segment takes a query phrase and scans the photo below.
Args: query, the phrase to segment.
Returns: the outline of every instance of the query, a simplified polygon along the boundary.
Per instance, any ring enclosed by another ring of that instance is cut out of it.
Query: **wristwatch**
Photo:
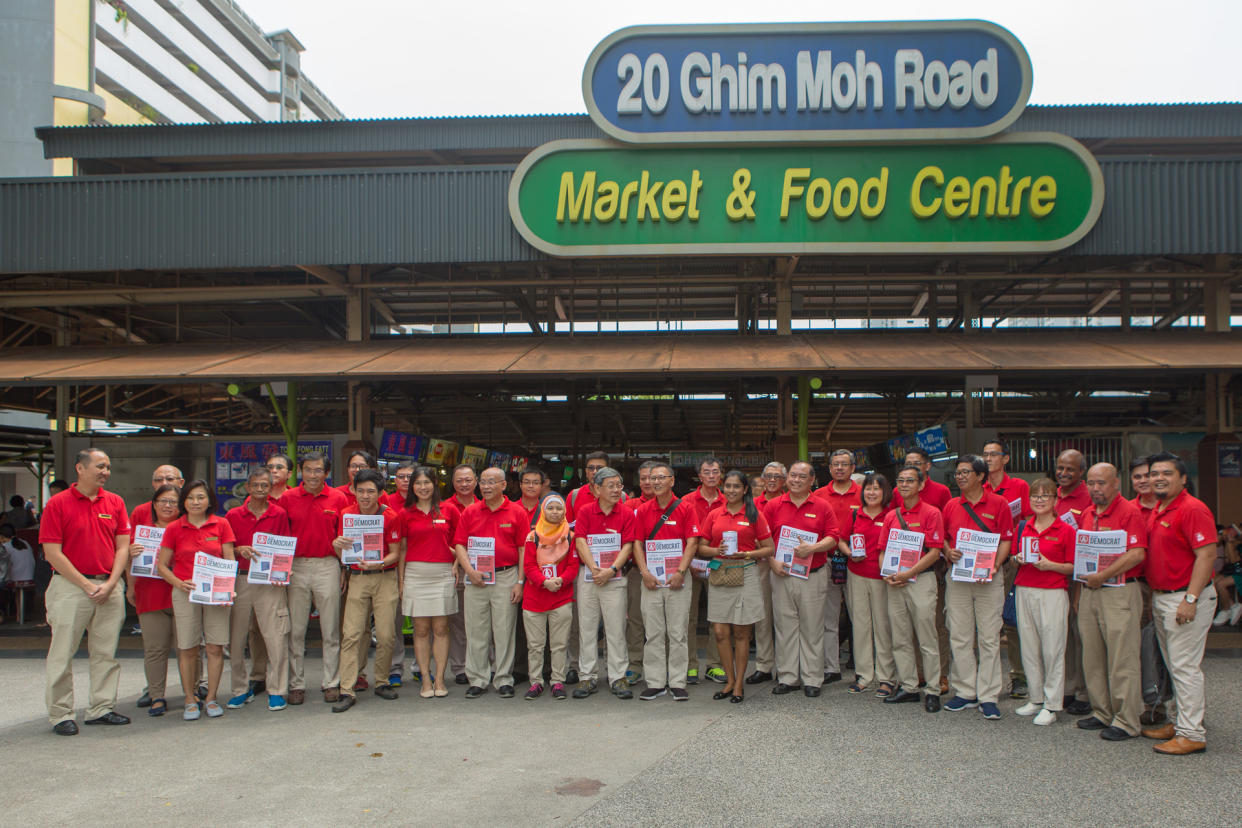
[[[618,575],[621,573],[620,572],[615,565],[612,565],[608,568],[615,573],[614,574]]]
[[[518,585],[524,585],[525,581],[524,579],[519,579],[517,582]]]
[[[1192,594],[1187,592],[1183,599],[1189,604],[1193,605],[1197,602],[1198,596]]]

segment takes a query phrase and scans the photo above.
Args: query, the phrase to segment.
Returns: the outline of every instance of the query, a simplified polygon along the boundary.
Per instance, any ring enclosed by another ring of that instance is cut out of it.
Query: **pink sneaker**
[[[563,684],[559,682],[554,682],[551,687],[551,693],[554,698],[560,700],[567,698],[567,695]]]
[[[541,683],[532,683],[529,689],[525,695],[525,700],[533,700],[538,698],[543,694],[544,689]]]

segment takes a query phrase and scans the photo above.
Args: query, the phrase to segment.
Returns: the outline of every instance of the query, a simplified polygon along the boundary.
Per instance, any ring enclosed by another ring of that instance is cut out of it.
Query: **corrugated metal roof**
[[[607,137],[583,114],[534,115],[222,124],[42,127],[35,131],[44,142],[45,157],[72,157],[80,159],[190,157],[198,158],[244,155],[350,154],[444,150],[529,149],[554,139]],[[1242,103],[1209,104],[1049,106],[1029,106],[1012,127],[1012,131],[1056,131],[1081,139],[1237,139],[1242,136]]]
[[[259,268],[268,266],[530,261],[546,258],[529,247],[514,230],[507,208],[508,166],[475,166],[433,168],[164,175],[86,178],[12,179],[0,181],[0,273],[147,269]],[[1106,197],[1100,223],[1066,254],[1135,256],[1233,254],[1242,253],[1242,159],[1103,159]]]
[[[798,373],[931,375],[969,371],[1021,372],[1080,371],[1120,372],[1242,370],[1242,334],[1181,331],[1148,332],[1046,331],[1036,339],[1018,331],[939,335],[891,333],[879,338],[870,333],[733,336],[712,334],[644,337],[636,351],[634,338],[594,337],[466,337],[430,336],[358,342],[320,341],[257,346],[234,343],[58,349],[9,349],[0,355],[0,385],[97,382],[102,376],[113,382],[212,382],[326,378],[360,380],[453,376],[468,378],[557,374],[563,376],[699,376],[712,373]],[[781,347],[756,347],[764,341]]]

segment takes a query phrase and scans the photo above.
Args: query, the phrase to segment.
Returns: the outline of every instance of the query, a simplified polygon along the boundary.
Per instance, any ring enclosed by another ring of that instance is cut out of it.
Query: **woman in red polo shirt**
[[[172,602],[175,620],[179,669],[182,685],[186,693],[183,719],[190,721],[200,718],[200,708],[194,694],[199,642],[205,640],[207,655],[207,694],[204,700],[208,716],[214,718],[225,714],[215,698],[223,668],[223,648],[229,640],[230,606],[194,604],[188,600],[193,588],[192,580],[195,554],[200,552],[234,561],[234,537],[230,524],[222,517],[215,514],[218,508],[215,494],[204,480],[193,480],[182,491],[179,502],[181,516],[165,529],[158,558],[159,573],[172,587]]]
[[[1019,716],[1035,716],[1034,725],[1049,725],[1055,722],[1063,703],[1065,653],[1069,605],[1067,576],[1073,573],[1075,530],[1055,515],[1056,483],[1044,477],[1030,486],[1030,505],[1034,515],[1026,524],[1016,546],[1016,557],[1020,564],[1015,579],[1015,594],[1023,667],[1028,681],[1029,701],[1015,711]]]
[[[735,578],[739,569],[743,582],[735,587],[712,583],[713,576],[709,575],[708,594],[708,618],[717,642],[722,667],[726,674],[725,687],[713,695],[714,700],[729,698],[732,703],[741,703],[744,698],[744,679],[751,633],[754,624],[763,619],[765,612],[756,560],[774,554],[774,545],[767,522],[755,505],[747,476],[739,470],[729,470],[720,486],[726,500],[725,505],[710,512],[700,529],[701,540],[696,549],[696,557],[714,558],[720,563],[716,573],[728,572]]]
[[[402,613],[413,618],[415,659],[426,675],[420,695],[424,698],[448,696],[445,680],[450,648],[449,617],[456,614],[458,606],[455,557],[451,543],[456,527],[457,511],[440,508],[440,494],[431,468],[414,468],[402,516],[405,545],[399,564],[399,580],[403,584]],[[434,658],[434,680],[430,667]]]
[[[523,592],[523,622],[528,644],[528,662],[531,685],[525,696],[527,700],[537,699],[543,692],[543,669],[546,649],[551,651],[551,693],[555,699],[562,700],[568,697],[564,687],[566,674],[567,652],[573,617],[574,581],[579,569],[579,558],[573,551],[573,535],[566,517],[565,501],[558,494],[549,494],[543,499],[535,527],[528,536],[522,559],[525,584]]]
[[[167,708],[165,696],[168,670],[168,655],[175,642],[175,628],[172,605],[172,586],[157,573],[155,577],[128,576],[127,598],[137,611],[143,641],[144,663],[148,694],[152,700],[147,715],[154,717],[163,716]],[[179,488],[165,483],[155,490],[151,503],[151,521],[148,525],[158,529],[165,529],[179,518]],[[136,556],[140,550],[134,545],[138,527],[135,523],[131,528],[131,556]]]
[[[888,613],[888,587],[881,574],[881,560],[884,546],[882,529],[885,516],[892,498],[892,487],[883,474],[871,473],[865,478],[860,496],[861,504],[840,529],[844,546],[849,549],[847,592],[852,627],[855,680],[847,687],[849,693],[861,693],[876,679],[879,683],[874,695],[881,698],[889,697],[895,689],[896,667],[893,655],[891,630]]]

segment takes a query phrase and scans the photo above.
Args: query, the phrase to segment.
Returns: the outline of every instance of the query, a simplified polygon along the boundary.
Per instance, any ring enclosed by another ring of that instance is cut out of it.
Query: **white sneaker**
[[[1034,716],[1043,709],[1042,704],[1028,702],[1015,710],[1015,713],[1020,716]]]
[[[1229,625],[1237,625],[1240,619],[1242,619],[1242,602],[1238,603],[1235,603],[1229,611]]]
[[[1057,715],[1055,712],[1045,709],[1041,709],[1040,713],[1033,719],[1033,724],[1041,726],[1050,725],[1057,721]]]
[[[1223,609],[1217,613],[1213,620],[1212,626],[1217,627],[1224,626],[1228,621],[1231,610],[1227,609]]]

